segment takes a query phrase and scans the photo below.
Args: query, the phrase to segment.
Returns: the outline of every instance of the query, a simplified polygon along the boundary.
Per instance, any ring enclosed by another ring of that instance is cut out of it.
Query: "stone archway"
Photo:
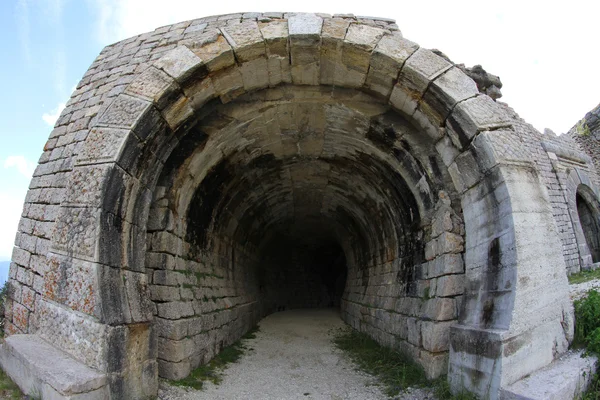
[[[514,136],[513,120],[492,99],[479,93],[475,83],[447,60],[407,40],[389,22],[308,14],[271,16],[228,16],[185,22],[108,47],[86,75],[70,104],[104,90],[101,107],[81,111],[69,108],[58,123],[57,139],[74,142],[70,161],[45,166],[63,173],[51,182],[67,182],[47,217],[54,229],[35,265],[30,252],[17,253],[17,263],[39,280],[34,309],[21,310],[23,299],[13,299],[10,333],[34,333],[106,375],[112,398],[140,398],[155,395],[157,375],[179,377],[239,336],[280,301],[261,294],[256,265],[272,238],[285,238],[289,244],[311,235],[319,243],[336,243],[344,252],[349,274],[341,302],[344,320],[383,343],[406,351],[434,377],[448,372],[450,383],[496,399],[500,389],[552,361],[556,352],[564,351],[572,332],[564,266],[557,235],[548,198],[535,166]],[[109,76],[108,89],[94,83]],[[547,234],[534,241],[540,228]]]
[[[584,190],[579,190],[576,196],[577,212],[579,216],[579,220],[592,261],[592,263],[600,263],[600,242],[599,244],[600,231],[598,207],[593,207],[588,201],[585,195],[580,193]]]
[[[598,218],[599,212],[597,187],[592,182],[587,172],[578,168],[574,168],[568,173],[566,183],[566,195],[569,214],[571,219],[579,256],[579,261],[580,269],[588,269],[592,267],[592,264],[599,262],[598,258],[598,243],[594,235],[598,228]]]

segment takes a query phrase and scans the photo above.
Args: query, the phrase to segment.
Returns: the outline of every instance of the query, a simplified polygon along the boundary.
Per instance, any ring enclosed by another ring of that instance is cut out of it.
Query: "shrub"
[[[574,301],[575,313],[575,344],[581,346],[585,346],[588,352],[596,354],[600,354],[600,293],[594,289],[588,292],[587,297]]]

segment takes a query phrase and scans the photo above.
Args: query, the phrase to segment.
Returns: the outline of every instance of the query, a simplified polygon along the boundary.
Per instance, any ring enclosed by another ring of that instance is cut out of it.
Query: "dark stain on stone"
[[[202,151],[208,139],[208,135],[198,127],[195,127],[190,130],[180,141],[178,145],[171,153],[164,166],[162,175],[165,176],[170,175],[183,165],[186,160],[193,154],[198,151]]]
[[[280,171],[283,163],[282,160],[278,159],[271,153],[266,153],[254,158],[249,162],[245,168],[250,169],[269,169],[271,168],[275,170]]]
[[[481,317],[481,322],[484,327],[488,328],[494,326],[494,321],[495,301],[496,297],[494,293],[498,290],[501,270],[501,251],[499,238],[495,238],[489,243],[488,254],[488,260],[485,286],[486,298],[483,302],[483,305]]]
[[[396,134],[392,127],[388,127],[382,126],[379,122],[372,120],[368,130],[366,136],[376,147],[383,151],[387,153],[391,152],[396,138]]]
[[[457,334],[450,334],[450,340],[452,348],[455,352],[460,352],[468,354],[472,354],[491,359],[495,359],[501,356],[502,350],[502,342],[496,334],[485,332],[487,331],[471,330],[465,330]]]
[[[220,162],[211,168],[196,190],[190,203],[186,218],[187,225],[186,240],[187,242],[200,248],[205,248],[208,238],[207,234],[212,221],[215,208],[221,198],[226,185],[232,180],[232,168],[227,159]]]
[[[498,290],[500,282],[501,262],[501,252],[499,238],[494,238],[490,243],[488,251],[488,261],[487,282],[486,288],[493,291]]]
[[[493,299],[489,298],[487,299],[486,299],[483,305],[482,320],[484,326],[488,327],[492,325],[495,305]]]

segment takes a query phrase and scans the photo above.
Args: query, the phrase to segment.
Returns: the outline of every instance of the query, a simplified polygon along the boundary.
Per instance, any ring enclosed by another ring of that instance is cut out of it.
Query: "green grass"
[[[18,386],[10,379],[2,369],[0,369],[0,399],[20,400],[24,398],[24,397]]]
[[[249,331],[239,340],[233,344],[225,348],[207,364],[199,367],[192,371],[189,376],[181,380],[171,382],[173,385],[191,387],[195,389],[202,389],[204,382],[209,381],[215,384],[219,384],[222,379],[222,373],[228,364],[238,361],[248,348],[244,343],[246,340],[255,338],[260,327],[256,326]]]
[[[594,374],[594,375],[586,392],[582,394],[579,400],[600,400],[600,378],[598,374],[598,373]]]
[[[587,296],[574,302],[575,316],[575,337],[573,343],[574,347],[585,347],[585,354],[591,354],[600,357],[600,293],[594,289],[588,291]],[[600,378],[598,373],[595,373],[586,392],[581,395],[581,400],[600,400]]]
[[[599,269],[587,271],[581,271],[581,272],[570,275],[568,278],[570,284],[577,284],[586,282],[592,280],[596,279],[600,279],[600,267]]]
[[[473,394],[465,391],[457,394],[452,394],[449,384],[447,380],[447,376],[443,376],[433,381],[434,392],[436,396],[439,400],[477,400],[477,397]]]
[[[440,400],[471,400],[477,398],[470,394],[452,395],[445,376],[433,381],[428,381],[422,368],[406,355],[389,348],[382,346],[365,334],[352,329],[342,329],[335,332],[333,340],[336,346],[347,354],[354,363],[362,370],[376,377],[383,386],[385,394],[391,397],[396,396],[410,387],[432,387],[436,395]]]

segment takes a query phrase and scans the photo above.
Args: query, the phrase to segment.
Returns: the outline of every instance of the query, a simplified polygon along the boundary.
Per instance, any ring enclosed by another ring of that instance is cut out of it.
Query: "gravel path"
[[[589,290],[593,289],[600,290],[600,279],[596,279],[589,281],[578,284],[570,284],[570,294],[571,300],[576,300],[580,299],[586,295]]]
[[[208,382],[201,391],[171,386],[162,381],[158,395],[161,400],[199,400],[203,399],[224,400],[259,399],[263,400],[306,399],[334,400],[351,399],[370,400],[387,399],[377,385],[373,377],[358,371],[332,343],[331,332],[345,326],[336,310],[328,309],[294,310],[276,313],[267,317],[260,322],[260,329],[256,338],[247,340],[245,344],[250,348],[239,361],[229,366],[224,373],[223,380],[218,386]],[[404,400],[415,399],[434,399],[428,390],[414,389],[399,398]]]

